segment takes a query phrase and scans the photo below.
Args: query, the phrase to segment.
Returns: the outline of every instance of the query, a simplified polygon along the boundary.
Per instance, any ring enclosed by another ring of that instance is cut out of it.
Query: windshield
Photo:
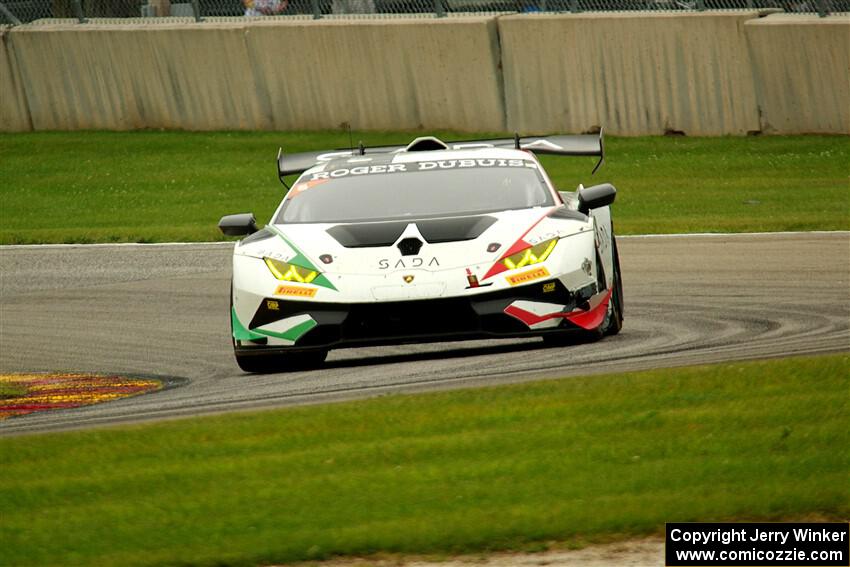
[[[553,199],[534,162],[520,159],[476,159],[373,165],[351,165],[303,176],[293,187],[274,223],[318,223],[353,222],[466,215],[553,205]]]

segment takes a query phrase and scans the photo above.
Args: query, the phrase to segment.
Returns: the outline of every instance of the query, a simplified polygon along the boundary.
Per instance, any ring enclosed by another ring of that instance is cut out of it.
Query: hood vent
[[[423,238],[430,244],[456,241],[472,240],[477,238],[496,222],[497,218],[489,216],[478,216],[476,217],[456,217],[441,219],[417,221],[417,226]]]
[[[399,240],[409,224],[414,223],[425,242],[430,244],[470,240],[476,239],[498,220],[491,216],[456,217],[424,220],[413,220],[337,225],[327,229],[327,233],[341,245],[347,248],[374,247],[390,247]]]

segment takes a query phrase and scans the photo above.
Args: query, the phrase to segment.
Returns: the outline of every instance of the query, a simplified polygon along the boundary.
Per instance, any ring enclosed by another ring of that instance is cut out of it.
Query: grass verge
[[[289,152],[346,146],[349,135],[338,132],[285,133],[279,132],[240,132],[204,133],[143,131],[139,132],[64,132],[0,134],[0,244],[52,242],[122,242],[203,241],[224,239],[215,227],[221,215],[252,210],[261,222],[267,221],[285,192],[276,179],[274,158],[279,145]],[[845,136],[723,138],[648,137],[606,139],[607,164],[595,177],[590,177],[594,158],[542,158],[555,183],[563,190],[611,180],[620,190],[615,208],[618,231],[623,234],[647,233],[823,230],[850,229],[848,178],[850,171],[850,139]],[[353,138],[372,145],[406,142],[420,133],[356,133]],[[470,136],[437,131],[447,140]]]
[[[666,521],[793,518],[811,514],[846,519],[850,513],[850,454],[844,449],[850,445],[850,354],[741,363],[570,379],[265,412],[235,414],[113,429],[0,439],[0,564],[86,564],[109,565],[166,564],[224,565],[267,564],[376,552],[434,554],[541,547],[545,541],[593,541],[659,532]]]

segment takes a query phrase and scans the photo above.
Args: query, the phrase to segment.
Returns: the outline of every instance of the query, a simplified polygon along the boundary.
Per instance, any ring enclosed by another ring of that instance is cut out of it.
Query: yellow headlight
[[[512,270],[539,263],[545,261],[551,253],[557,243],[558,239],[554,238],[540,243],[503,259],[503,265],[508,269]]]
[[[319,272],[284,262],[268,258],[264,258],[265,263],[276,279],[286,281],[292,281],[300,283],[311,283],[319,274]]]

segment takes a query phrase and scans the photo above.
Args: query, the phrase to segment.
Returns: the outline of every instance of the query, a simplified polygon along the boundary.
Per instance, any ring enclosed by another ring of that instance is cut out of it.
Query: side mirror
[[[580,189],[578,192],[579,205],[578,210],[586,215],[591,210],[609,205],[614,202],[616,195],[616,190],[614,186],[609,183],[602,184]]]
[[[223,216],[219,222],[218,226],[222,233],[228,236],[242,236],[252,234],[258,231],[255,216],[251,213],[238,214]]]

